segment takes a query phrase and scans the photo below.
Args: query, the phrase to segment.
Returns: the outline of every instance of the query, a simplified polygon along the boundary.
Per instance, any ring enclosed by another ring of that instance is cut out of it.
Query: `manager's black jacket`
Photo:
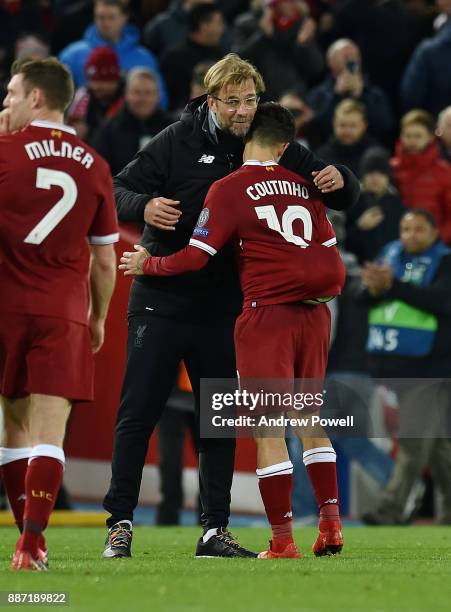
[[[242,139],[226,134],[216,127],[209,111],[205,95],[188,103],[179,121],[167,127],[152,140],[114,179],[115,192],[119,221],[143,222],[145,204],[153,197],[160,196],[180,201],[181,216],[174,231],[163,231],[149,225],[145,226],[142,243],[152,255],[163,256],[176,252],[188,244],[208,190],[212,183],[240,167],[244,147]],[[137,277],[132,286],[129,305],[129,314],[151,314],[185,319],[219,319],[227,314],[236,315],[241,311],[241,293],[232,248],[229,244],[214,256],[203,270],[174,277]],[[319,170],[327,165],[298,143],[291,143],[281,159],[280,164],[312,182],[312,171]],[[350,170],[344,166],[336,165],[344,178],[344,189],[322,196],[327,207],[337,210],[345,210],[357,201],[360,191],[359,183]]]

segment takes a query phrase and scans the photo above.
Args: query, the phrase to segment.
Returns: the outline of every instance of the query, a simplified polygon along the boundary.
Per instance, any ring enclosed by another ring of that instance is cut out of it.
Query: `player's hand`
[[[314,178],[314,183],[322,193],[330,193],[342,188],[343,188],[344,184],[344,180],[342,175],[336,167],[332,165],[329,165],[319,171],[315,171],[311,173]]]
[[[120,260],[121,264],[119,265],[119,269],[124,271],[124,276],[135,275],[143,275],[143,265],[146,258],[150,257],[150,255],[146,249],[140,245],[134,245],[136,252],[124,252]]]
[[[10,133],[10,114],[9,109],[5,109],[0,112],[0,134],[6,134]]]
[[[105,325],[105,319],[97,319],[91,315],[89,318],[89,329],[91,337],[91,349],[94,354],[98,352],[102,346],[104,341],[104,337],[105,331],[104,329]]]
[[[176,208],[181,202],[159,196],[151,199],[147,203],[144,210],[144,221],[148,224],[161,230],[168,231],[174,231],[176,223],[177,223],[182,213]]]

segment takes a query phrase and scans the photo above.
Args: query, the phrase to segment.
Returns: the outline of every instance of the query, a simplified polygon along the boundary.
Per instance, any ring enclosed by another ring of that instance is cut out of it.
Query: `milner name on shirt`
[[[24,145],[25,150],[30,160],[34,160],[39,158],[52,157],[61,157],[74,160],[82,164],[85,168],[89,169],[94,161],[94,157],[80,145],[74,145],[66,140],[42,139],[43,140],[31,142]],[[52,135],[58,130],[52,130]],[[56,132],[55,136],[59,135]]]

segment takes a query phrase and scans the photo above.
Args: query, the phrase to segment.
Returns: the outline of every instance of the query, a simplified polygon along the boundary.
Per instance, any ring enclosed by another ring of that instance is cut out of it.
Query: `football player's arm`
[[[325,206],[334,210],[346,210],[355,204],[360,196],[360,183],[351,170],[346,166],[339,164],[328,165],[299,143],[293,142],[287,148],[280,161],[281,165],[307,179],[314,182],[321,191]]]
[[[94,244],[91,247],[91,261],[89,278],[90,294],[89,325],[91,336],[92,349],[94,353],[100,349],[104,340],[104,327],[109,305],[115,284],[116,268],[116,257],[113,244],[100,245]]]
[[[88,240],[90,244],[91,257],[89,275],[90,298],[89,319],[89,325],[91,336],[92,349],[94,353],[100,349],[103,343],[105,322],[111,297],[114,289],[116,273],[116,256],[113,244],[119,240],[117,217],[115,208],[111,174],[105,160],[96,160],[98,181],[97,186],[99,203],[88,234]]]
[[[172,276],[180,274],[199,270],[208,263],[210,256],[214,256],[220,248],[230,240],[235,230],[234,216],[227,201],[227,197],[223,190],[213,185],[208,192],[203,210],[207,210],[209,214],[208,222],[195,228],[189,244],[183,249],[171,255],[163,257],[152,257],[141,245],[135,245],[136,252],[124,252],[119,269],[123,270],[125,276],[130,275]]]

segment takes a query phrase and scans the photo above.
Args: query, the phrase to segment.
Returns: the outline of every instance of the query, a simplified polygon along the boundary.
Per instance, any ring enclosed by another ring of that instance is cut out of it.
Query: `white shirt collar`
[[[278,165],[278,163],[273,160],[262,161],[256,160],[248,160],[243,163],[243,165],[266,166]]]
[[[71,127],[63,124],[57,123],[52,122],[44,120],[34,120],[29,124],[35,127],[40,127],[50,129],[54,129],[64,131],[74,135],[76,135],[76,130]]]

